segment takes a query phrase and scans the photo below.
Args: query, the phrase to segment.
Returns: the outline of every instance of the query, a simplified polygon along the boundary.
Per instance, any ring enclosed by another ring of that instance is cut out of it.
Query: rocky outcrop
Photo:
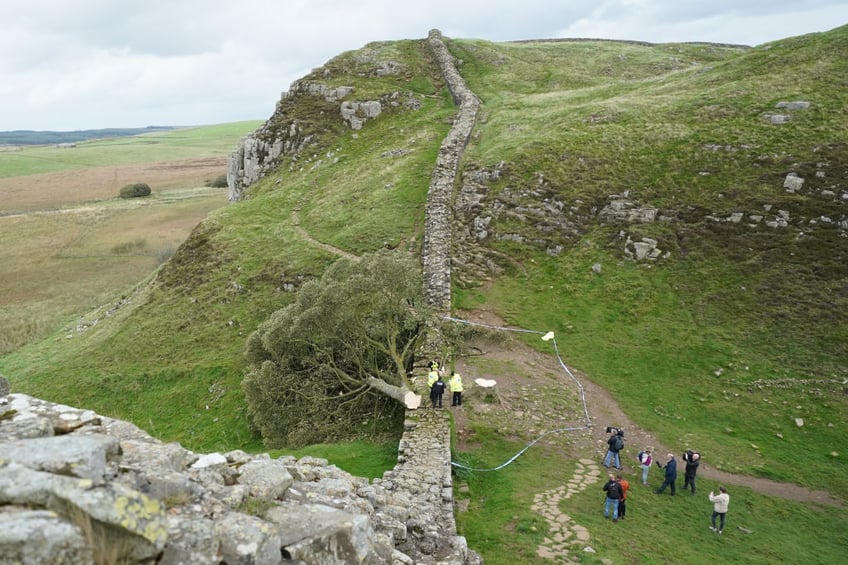
[[[281,156],[288,156],[293,164],[299,162],[306,150],[319,142],[314,133],[305,131],[297,117],[296,107],[304,97],[318,98],[322,104],[326,104],[328,115],[335,111],[343,122],[352,130],[360,130],[367,120],[377,118],[388,108],[402,108],[415,111],[421,107],[421,101],[412,93],[391,92],[375,100],[347,100],[354,94],[354,88],[350,86],[332,87],[306,79],[293,82],[289,91],[283,92],[272,117],[253,133],[241,139],[237,147],[228,158],[227,178],[230,203],[244,198],[246,189],[270,172],[279,169]],[[381,76],[394,73],[398,65],[392,62],[368,61],[375,66],[374,75]]]
[[[230,203],[243,199],[245,189],[257,181],[277,166],[277,160],[282,154],[297,155],[306,149],[312,141],[312,136],[305,134],[296,121],[291,121],[288,127],[283,129],[272,127],[268,121],[252,134],[241,139],[237,148],[228,158],[227,177]]]
[[[131,423],[18,394],[0,397],[0,554],[3,562],[36,563],[77,563],[114,562],[176,564],[242,563],[271,564],[291,561],[299,563],[460,563],[476,561],[461,537],[457,538],[451,510],[449,444],[440,437],[438,453],[431,452],[433,430],[424,423],[409,425],[411,435],[402,442],[398,467],[373,483],[345,472],[321,459],[253,455],[240,451],[200,455],[173,443],[162,443]]]

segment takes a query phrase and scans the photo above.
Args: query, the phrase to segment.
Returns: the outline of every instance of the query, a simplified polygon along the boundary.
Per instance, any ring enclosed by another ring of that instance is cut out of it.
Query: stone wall
[[[459,107],[449,134],[442,142],[430,185],[426,207],[425,227],[422,256],[425,299],[440,313],[446,315],[450,314],[451,298],[451,201],[460,161],[476,121],[480,103],[475,94],[468,88],[457,70],[452,57],[446,47],[438,30],[431,30],[428,39],[432,51],[438,63],[455,102]]]
[[[404,433],[399,445],[398,463],[393,470],[386,472],[381,480],[374,480],[375,485],[381,486],[391,493],[406,497],[417,512],[406,525],[407,537],[395,547],[400,550],[416,557],[416,563],[483,563],[482,558],[469,548],[464,537],[457,535],[454,513],[450,442],[450,416],[447,410],[435,410],[428,407],[408,412]]]
[[[451,503],[450,470],[446,414],[429,413],[408,424],[408,435],[401,444],[398,467],[372,482],[349,474],[321,459],[285,457],[277,459],[238,451],[200,455],[173,443],[162,443],[131,423],[101,416],[92,411],[55,404],[20,394],[9,394],[6,381],[0,405],[0,563],[75,563],[116,562],[173,564],[382,563],[462,563],[479,561],[455,532]]]

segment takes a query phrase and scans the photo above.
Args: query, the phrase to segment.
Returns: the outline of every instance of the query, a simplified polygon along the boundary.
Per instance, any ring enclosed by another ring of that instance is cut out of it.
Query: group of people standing
[[[608,473],[608,480],[603,489],[606,493],[606,498],[604,510],[604,518],[610,518],[610,510],[612,510],[612,518],[613,522],[626,518],[626,500],[627,492],[630,486],[628,481],[622,477],[621,473],[615,475]]]
[[[653,462],[664,471],[664,480],[660,487],[654,490],[654,494],[663,494],[668,487],[672,496],[676,495],[677,461],[673,453],[668,453],[665,465],[653,458],[653,448],[649,446],[639,453],[637,457],[641,470],[642,485],[648,485],[648,474]],[[614,522],[625,517],[626,507],[626,494],[629,484],[619,473],[615,476],[610,472],[609,479],[602,489],[607,493],[604,509],[604,517],[609,518],[611,513]],[[728,510],[729,498],[726,488],[722,486],[719,490],[719,494],[709,493],[709,499],[714,505],[710,529],[719,534],[723,532],[726,514]],[[624,446],[624,432],[619,428],[610,427],[606,429],[610,436],[607,441],[608,448],[603,465],[608,468],[613,463],[617,469],[621,471],[620,454]],[[682,457],[685,462],[683,490],[690,489],[693,496],[696,492],[696,477],[701,457],[697,451],[686,450]],[[718,527],[716,527],[716,518],[720,518]]]
[[[453,371],[449,382],[445,383],[442,377],[438,361],[431,361],[427,384],[432,407],[434,408],[443,406],[443,398],[444,394],[449,388],[452,394],[452,401],[451,406],[461,406],[463,387],[461,375]]]
[[[683,458],[686,463],[684,473],[684,483],[683,490],[691,488],[691,495],[695,495],[696,489],[695,481],[698,467],[700,463],[700,453],[688,450],[683,454]],[[670,493],[673,497],[676,493],[677,461],[672,453],[667,454],[667,462],[664,466],[657,461],[656,465],[665,471],[665,477],[661,487],[654,492],[661,495],[667,487],[670,487]],[[643,471],[643,476],[647,477],[647,472]]]

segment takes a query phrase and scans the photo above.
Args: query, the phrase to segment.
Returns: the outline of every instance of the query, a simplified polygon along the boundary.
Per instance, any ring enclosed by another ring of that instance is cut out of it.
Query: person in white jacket
[[[710,530],[722,534],[725,524],[725,519],[729,503],[729,496],[727,493],[726,488],[722,486],[719,489],[720,493],[716,495],[712,492],[709,493],[709,500],[714,503],[714,509],[712,513]],[[716,528],[716,517],[720,516],[720,524],[718,528]]]

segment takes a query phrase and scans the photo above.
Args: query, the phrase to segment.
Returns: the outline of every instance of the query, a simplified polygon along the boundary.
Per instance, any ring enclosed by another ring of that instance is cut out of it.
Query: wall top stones
[[[457,537],[448,520],[449,451],[433,457],[418,448],[414,434],[405,445],[404,462],[380,481],[351,476],[322,459],[285,457],[273,460],[266,454],[250,454],[237,450],[221,454],[196,454],[175,443],[162,443],[133,424],[21,394],[5,394],[0,400],[0,555],[12,562],[56,562],[93,563],[102,558],[98,548],[114,547],[128,562],[281,564],[283,557],[305,563],[435,563],[464,563],[469,554],[463,538]],[[437,477],[438,497],[420,493],[431,477]],[[412,530],[415,524],[449,524],[445,527]],[[435,460],[435,469],[426,460]]]

